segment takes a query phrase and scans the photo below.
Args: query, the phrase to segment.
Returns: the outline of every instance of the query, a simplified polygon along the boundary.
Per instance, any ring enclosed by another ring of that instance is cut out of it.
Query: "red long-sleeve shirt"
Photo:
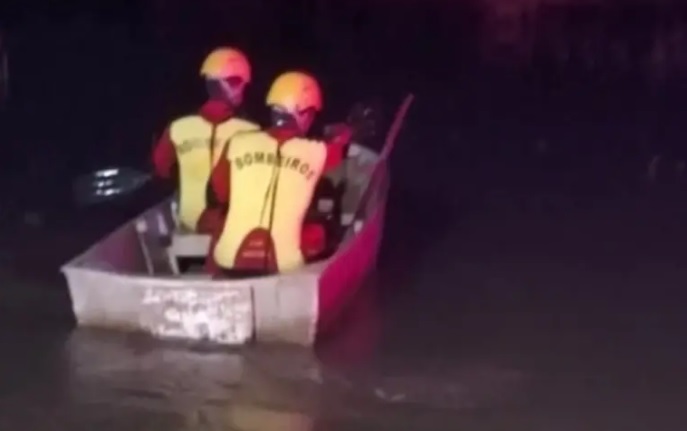
[[[211,177],[212,189],[215,194],[215,200],[223,205],[227,205],[230,199],[229,195],[231,174],[230,164],[226,156],[228,145],[224,148],[225,153],[216,164]],[[329,137],[326,144],[327,152],[324,168],[325,173],[338,167],[344,158],[345,150],[350,141],[351,136],[350,129],[344,127],[333,133],[333,136]],[[266,130],[266,132],[276,139],[280,145],[286,142],[286,141],[299,135],[298,131],[294,129],[274,127]]]

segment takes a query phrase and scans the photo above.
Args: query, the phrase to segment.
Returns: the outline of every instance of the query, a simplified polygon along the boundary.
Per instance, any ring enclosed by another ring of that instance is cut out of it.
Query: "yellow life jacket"
[[[231,166],[230,197],[231,201],[224,227],[213,252],[215,260],[220,267],[227,269],[257,269],[243,268],[237,264],[246,244],[244,242],[252,233],[262,230],[268,234],[274,253],[274,262],[278,271],[293,270],[303,265],[304,259],[301,251],[300,242],[303,220],[310,205],[315,186],[323,171],[328,151],[324,142],[305,138],[291,138],[280,146],[277,140],[268,133],[260,131],[237,134],[230,142],[226,154]]]
[[[241,131],[258,130],[260,126],[236,117],[215,125],[198,115],[182,117],[172,123],[169,130],[171,140],[175,148],[177,157],[179,174],[179,221],[185,227],[194,231],[200,216],[207,205],[207,188],[213,168],[218,162],[227,143],[234,134]],[[213,140],[212,147],[209,143]]]

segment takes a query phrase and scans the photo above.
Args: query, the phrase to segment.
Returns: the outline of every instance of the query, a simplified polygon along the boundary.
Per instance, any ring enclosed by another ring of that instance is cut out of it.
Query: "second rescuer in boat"
[[[186,116],[173,121],[154,148],[153,159],[156,175],[165,179],[172,176],[174,165],[178,167],[179,220],[182,228],[203,233],[209,233],[218,229],[224,219],[226,209],[214,201],[214,194],[209,189],[212,184],[211,173],[224,151],[224,146],[236,132],[259,129],[258,125],[236,117],[235,112],[242,102],[246,85],[251,81],[251,66],[246,56],[240,51],[234,48],[223,47],[215,50],[207,56],[202,65],[200,73],[205,79],[208,99],[197,115]]]
[[[207,269],[214,273],[220,273],[225,270],[238,275],[247,275],[294,270],[303,265],[305,258],[317,254],[324,248],[325,232],[323,226],[304,223],[305,214],[310,206],[316,184],[324,172],[338,166],[342,160],[353,131],[346,123],[331,126],[326,140],[307,138],[307,134],[317,114],[322,108],[322,94],[317,80],[309,74],[298,72],[288,72],[279,76],[272,84],[266,102],[271,110],[271,127],[265,131],[240,133],[232,138],[226,148],[226,154],[217,165],[217,182],[225,185],[225,190],[214,189],[219,192],[218,200],[231,203],[223,229],[215,234],[208,259]]]

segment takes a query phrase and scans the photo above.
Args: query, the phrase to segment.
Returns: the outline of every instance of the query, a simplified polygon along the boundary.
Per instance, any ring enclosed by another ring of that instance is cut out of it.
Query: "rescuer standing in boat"
[[[271,125],[268,130],[243,133],[235,135],[226,147],[225,155],[215,169],[213,190],[218,193],[217,198],[222,203],[231,202],[223,228],[215,234],[208,261],[207,269],[215,274],[227,271],[231,274],[247,276],[295,269],[304,264],[304,260],[321,252],[325,246],[325,232],[322,225],[304,223],[304,219],[311,202],[315,186],[323,173],[338,166],[344,157],[345,149],[351,140],[352,128],[345,124],[331,125],[325,140],[306,138],[307,134],[317,114],[322,108],[322,95],[317,79],[303,72],[286,72],[273,81],[265,102],[271,108]]]
[[[212,51],[203,62],[200,73],[205,80],[208,99],[196,115],[185,116],[172,122],[154,148],[153,155],[154,170],[158,177],[168,179],[174,174],[174,167],[177,166],[180,223],[184,228],[202,233],[216,232],[224,219],[226,208],[214,201],[215,192],[210,191],[212,170],[224,152],[224,147],[231,137],[238,131],[259,130],[257,125],[234,116],[236,110],[242,103],[245,89],[251,78],[251,66],[246,56],[239,49],[223,47]]]

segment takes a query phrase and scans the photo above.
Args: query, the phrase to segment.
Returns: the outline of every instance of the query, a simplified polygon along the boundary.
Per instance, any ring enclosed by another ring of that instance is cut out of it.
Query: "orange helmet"
[[[200,72],[201,76],[211,79],[225,79],[233,77],[238,77],[245,83],[251,82],[251,67],[248,58],[238,49],[226,47],[222,47],[214,50],[206,57],[201,67]]]
[[[266,105],[279,107],[287,111],[296,113],[311,109],[319,112],[322,108],[322,96],[319,84],[315,78],[307,73],[291,71],[281,74],[273,83],[268,93],[266,101]]]

